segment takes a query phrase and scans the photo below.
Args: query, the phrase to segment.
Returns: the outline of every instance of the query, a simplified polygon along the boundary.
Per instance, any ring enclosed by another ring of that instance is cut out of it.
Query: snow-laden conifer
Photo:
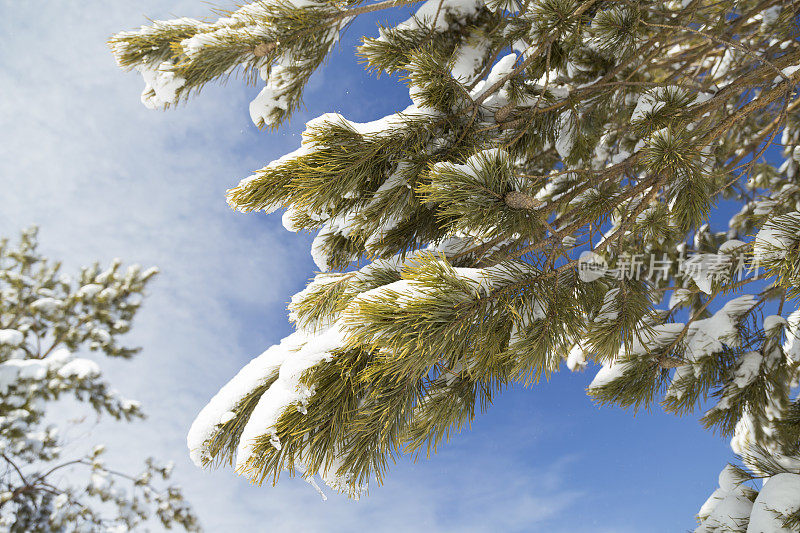
[[[284,209],[287,230],[316,232],[311,254],[321,271],[288,306],[297,331],[250,363],[203,409],[189,432],[189,449],[198,465],[228,464],[256,482],[275,480],[284,471],[323,480],[336,489],[357,497],[401,452],[431,453],[442,440],[465,427],[511,382],[534,383],[566,363],[572,371],[601,365],[587,393],[596,401],[636,409],[660,405],[677,415],[701,410],[705,426],[731,439],[743,466],[722,472],[719,489],[699,513],[700,531],[747,530],[750,515],[757,528],[769,522],[765,509],[774,508],[787,529],[800,524],[800,494],[788,491],[800,478],[800,409],[796,389],[800,351],[797,288],[800,277],[800,114],[796,92],[800,74],[796,4],[779,0],[745,1],[451,0],[361,2],[266,0],[246,5],[213,22],[166,20],[112,37],[111,46],[121,66],[144,73],[146,105],[171,106],[212,81],[238,76],[264,85],[249,109],[256,126],[280,126],[301,103],[303,86],[356,16],[413,4],[415,13],[406,21],[365,36],[357,52],[369,71],[403,76],[411,103],[393,114],[364,124],[330,113],[307,122],[299,149],[255,171],[227,193],[230,206],[244,212]],[[761,494],[741,482],[757,477],[770,477]],[[723,230],[719,223],[731,205],[740,207]]]
[[[136,265],[123,269],[118,259],[104,270],[97,263],[72,276],[62,273],[59,263],[48,260],[37,251],[36,229],[23,231],[19,244],[0,239],[0,441],[0,531],[18,532],[93,531],[128,531],[155,519],[168,528],[179,526],[188,531],[199,531],[197,519],[178,486],[162,483],[171,477],[172,466],[148,458],[140,472],[126,473],[106,464],[104,445],[98,444],[84,453],[70,438],[68,428],[57,420],[55,401],[68,396],[88,405],[97,414],[128,421],[145,417],[137,401],[123,398],[104,378],[99,364],[86,353],[91,351],[110,357],[132,358],[140,350],[120,344],[119,337],[129,331],[147,285],[157,272],[156,268],[143,269]]]

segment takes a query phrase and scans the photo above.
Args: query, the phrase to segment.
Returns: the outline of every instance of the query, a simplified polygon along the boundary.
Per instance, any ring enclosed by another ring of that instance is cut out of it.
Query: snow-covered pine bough
[[[399,76],[408,84],[411,105],[395,114],[365,124],[327,113],[307,123],[300,148],[248,176],[228,192],[229,205],[243,212],[284,210],[283,223],[290,231],[316,231],[311,253],[321,272],[288,305],[297,331],[250,362],[202,410],[189,432],[189,450],[198,466],[226,464],[258,483],[289,471],[357,498],[402,453],[430,452],[490,405],[495,394],[511,383],[533,384],[565,363],[571,371],[602,365],[587,392],[597,402],[633,409],[660,407],[677,414],[702,410],[702,423],[730,440],[740,462],[722,471],[718,488],[698,512],[698,531],[783,531],[800,529],[800,404],[797,399],[800,259],[800,147],[798,3],[781,0],[600,1],[596,0],[392,0],[382,1],[268,0],[247,4],[212,22],[184,18],[157,22],[113,36],[109,43],[121,68],[138,70],[147,82],[141,101],[152,109],[175,106],[211,82],[237,75],[264,86],[249,108],[256,126],[278,128],[301,105],[304,87],[354,18],[413,5],[414,15],[396,26],[381,26],[356,49],[368,70]],[[722,201],[740,208],[731,216],[716,206]],[[760,492],[745,482],[757,478],[768,479]]]

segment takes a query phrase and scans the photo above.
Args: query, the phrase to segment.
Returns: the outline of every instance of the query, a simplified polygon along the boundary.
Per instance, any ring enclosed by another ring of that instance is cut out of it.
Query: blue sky
[[[374,120],[408,105],[407,90],[395,79],[365,75],[352,50],[361,34],[375,35],[375,18],[359,20],[350,29],[331,61],[313,79],[306,94],[306,108],[278,132],[258,131],[250,122],[246,106],[259,90],[231,80],[225,87],[210,87],[188,104],[167,112],[150,112],[138,102],[143,83],[136,74],[119,72],[104,42],[111,33],[146,23],[145,17],[204,16],[211,6],[202,1],[98,1],[20,2],[0,0],[0,96],[0,234],[12,235],[25,225],[40,224],[43,250],[71,266],[117,257],[162,269],[130,338],[145,349],[134,362],[102,362],[110,378],[125,395],[142,400],[150,418],[146,423],[95,429],[89,440],[108,441],[115,465],[135,465],[148,453],[177,462],[175,480],[183,486],[209,531],[350,531],[369,528],[376,531],[671,531],[692,529],[694,513],[716,486],[716,475],[731,457],[727,442],[704,431],[694,415],[679,419],[661,412],[637,414],[593,406],[583,391],[594,373],[571,374],[566,370],[530,389],[517,388],[501,395],[493,408],[430,460],[400,460],[386,483],[357,504],[332,495],[325,503],[303,482],[286,478],[276,487],[253,487],[227,470],[203,473],[188,462],[184,436],[194,416],[217,389],[251,358],[290,332],[284,305],[316,270],[308,252],[311,236],[290,234],[281,227],[280,216],[231,212],[224,200],[225,190],[257,168],[297,147],[304,121],[331,110],[357,121]]]

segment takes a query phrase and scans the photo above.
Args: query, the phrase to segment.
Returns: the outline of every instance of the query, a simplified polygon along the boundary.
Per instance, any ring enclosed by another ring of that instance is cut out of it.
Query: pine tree
[[[800,364],[800,311],[796,311],[800,273],[800,113],[795,91],[800,80],[799,3],[782,0],[468,0],[388,1],[266,0],[245,5],[213,22],[185,19],[162,21],[113,36],[109,43],[121,68],[141,71],[147,85],[141,97],[146,106],[165,109],[187,99],[208,83],[236,76],[266,84],[249,108],[256,126],[278,128],[302,103],[303,87],[356,16],[415,3],[418,11],[407,21],[364,38],[357,52],[369,71],[399,76],[409,87],[411,106],[370,123],[355,123],[333,113],[307,122],[300,148],[257,171],[228,192],[228,204],[242,212],[286,210],[282,221],[289,231],[317,231],[311,252],[320,271],[288,306],[297,331],[250,362],[205,406],[189,432],[190,453],[198,466],[229,465],[255,482],[276,481],[283,470],[312,481],[317,473],[329,486],[357,498],[401,454],[429,454],[491,404],[495,395],[512,383],[534,384],[566,364],[572,371],[602,365],[587,393],[597,402],[635,410],[660,405],[676,415],[702,410],[702,424],[731,440],[742,463],[720,474],[720,488],[699,511],[699,531],[800,528],[800,403],[795,396]],[[731,204],[739,207],[724,232],[710,229]],[[769,477],[760,494],[744,481]]]
[[[23,231],[18,246],[0,239],[0,427],[0,530],[15,533],[69,531],[129,531],[155,515],[167,529],[178,525],[188,531],[200,531],[195,515],[177,486],[161,486],[170,477],[172,466],[148,458],[141,472],[132,475],[107,467],[104,457],[105,445],[98,445],[79,457],[63,430],[65,425],[55,424],[52,409],[56,401],[68,395],[90,407],[96,414],[127,421],[145,418],[138,402],[121,397],[103,378],[100,368],[94,360],[73,355],[85,349],[111,357],[132,358],[140,350],[120,345],[118,337],[129,331],[146,286],[158,270],[154,268],[144,270],[134,265],[123,271],[118,260],[102,271],[98,264],[83,268],[77,277],[61,274],[60,263],[49,261],[37,251],[36,228]]]

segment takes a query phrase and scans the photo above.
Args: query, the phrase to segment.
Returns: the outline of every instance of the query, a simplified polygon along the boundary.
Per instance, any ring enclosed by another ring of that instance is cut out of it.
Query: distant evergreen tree
[[[800,139],[798,1],[757,0],[427,0],[409,20],[364,39],[357,52],[369,71],[399,75],[408,84],[412,105],[397,113],[363,125],[329,113],[307,123],[300,148],[254,173],[228,192],[229,205],[244,212],[285,210],[286,229],[318,232],[311,251],[321,271],[288,307],[297,331],[249,363],[201,412],[188,435],[191,454],[198,465],[228,464],[258,484],[288,470],[356,497],[401,453],[429,453],[491,404],[495,395],[512,382],[534,383],[566,364],[574,371],[593,363],[604,365],[587,391],[598,403],[648,409],[656,402],[677,415],[704,408],[703,424],[731,440],[743,466],[723,470],[719,488],[699,512],[699,531],[768,531],[800,528],[800,406],[795,395],[800,363],[800,312],[796,311],[800,270]],[[256,126],[279,127],[300,106],[304,87],[355,17],[415,1],[267,0],[246,5],[211,23],[186,18],[159,22],[111,37],[110,44],[121,68],[139,70],[147,83],[142,99],[148,107],[163,108],[180,103],[208,83],[238,75],[267,82],[249,108]],[[722,204],[739,207],[725,232],[710,229]],[[770,478],[760,494],[742,482],[752,478]]]
[[[70,453],[68,439],[54,422],[53,402],[66,395],[91,406],[94,411],[127,421],[144,418],[138,402],[122,398],[104,379],[96,361],[73,356],[84,348],[113,357],[132,358],[139,350],[119,345],[118,336],[128,332],[145,288],[158,269],[141,270],[137,265],[121,271],[119,260],[103,271],[97,264],[82,269],[76,278],[60,273],[60,263],[47,260],[37,250],[36,229],[24,231],[17,247],[0,239],[0,441],[0,531],[17,533],[69,531],[80,532],[96,531],[119,532],[132,530],[155,514],[165,527],[181,526],[188,531],[200,531],[196,517],[177,486],[161,487],[159,481],[169,479],[172,466],[147,459],[142,471],[131,475],[107,467],[103,458],[105,445],[98,445],[82,457]]]

